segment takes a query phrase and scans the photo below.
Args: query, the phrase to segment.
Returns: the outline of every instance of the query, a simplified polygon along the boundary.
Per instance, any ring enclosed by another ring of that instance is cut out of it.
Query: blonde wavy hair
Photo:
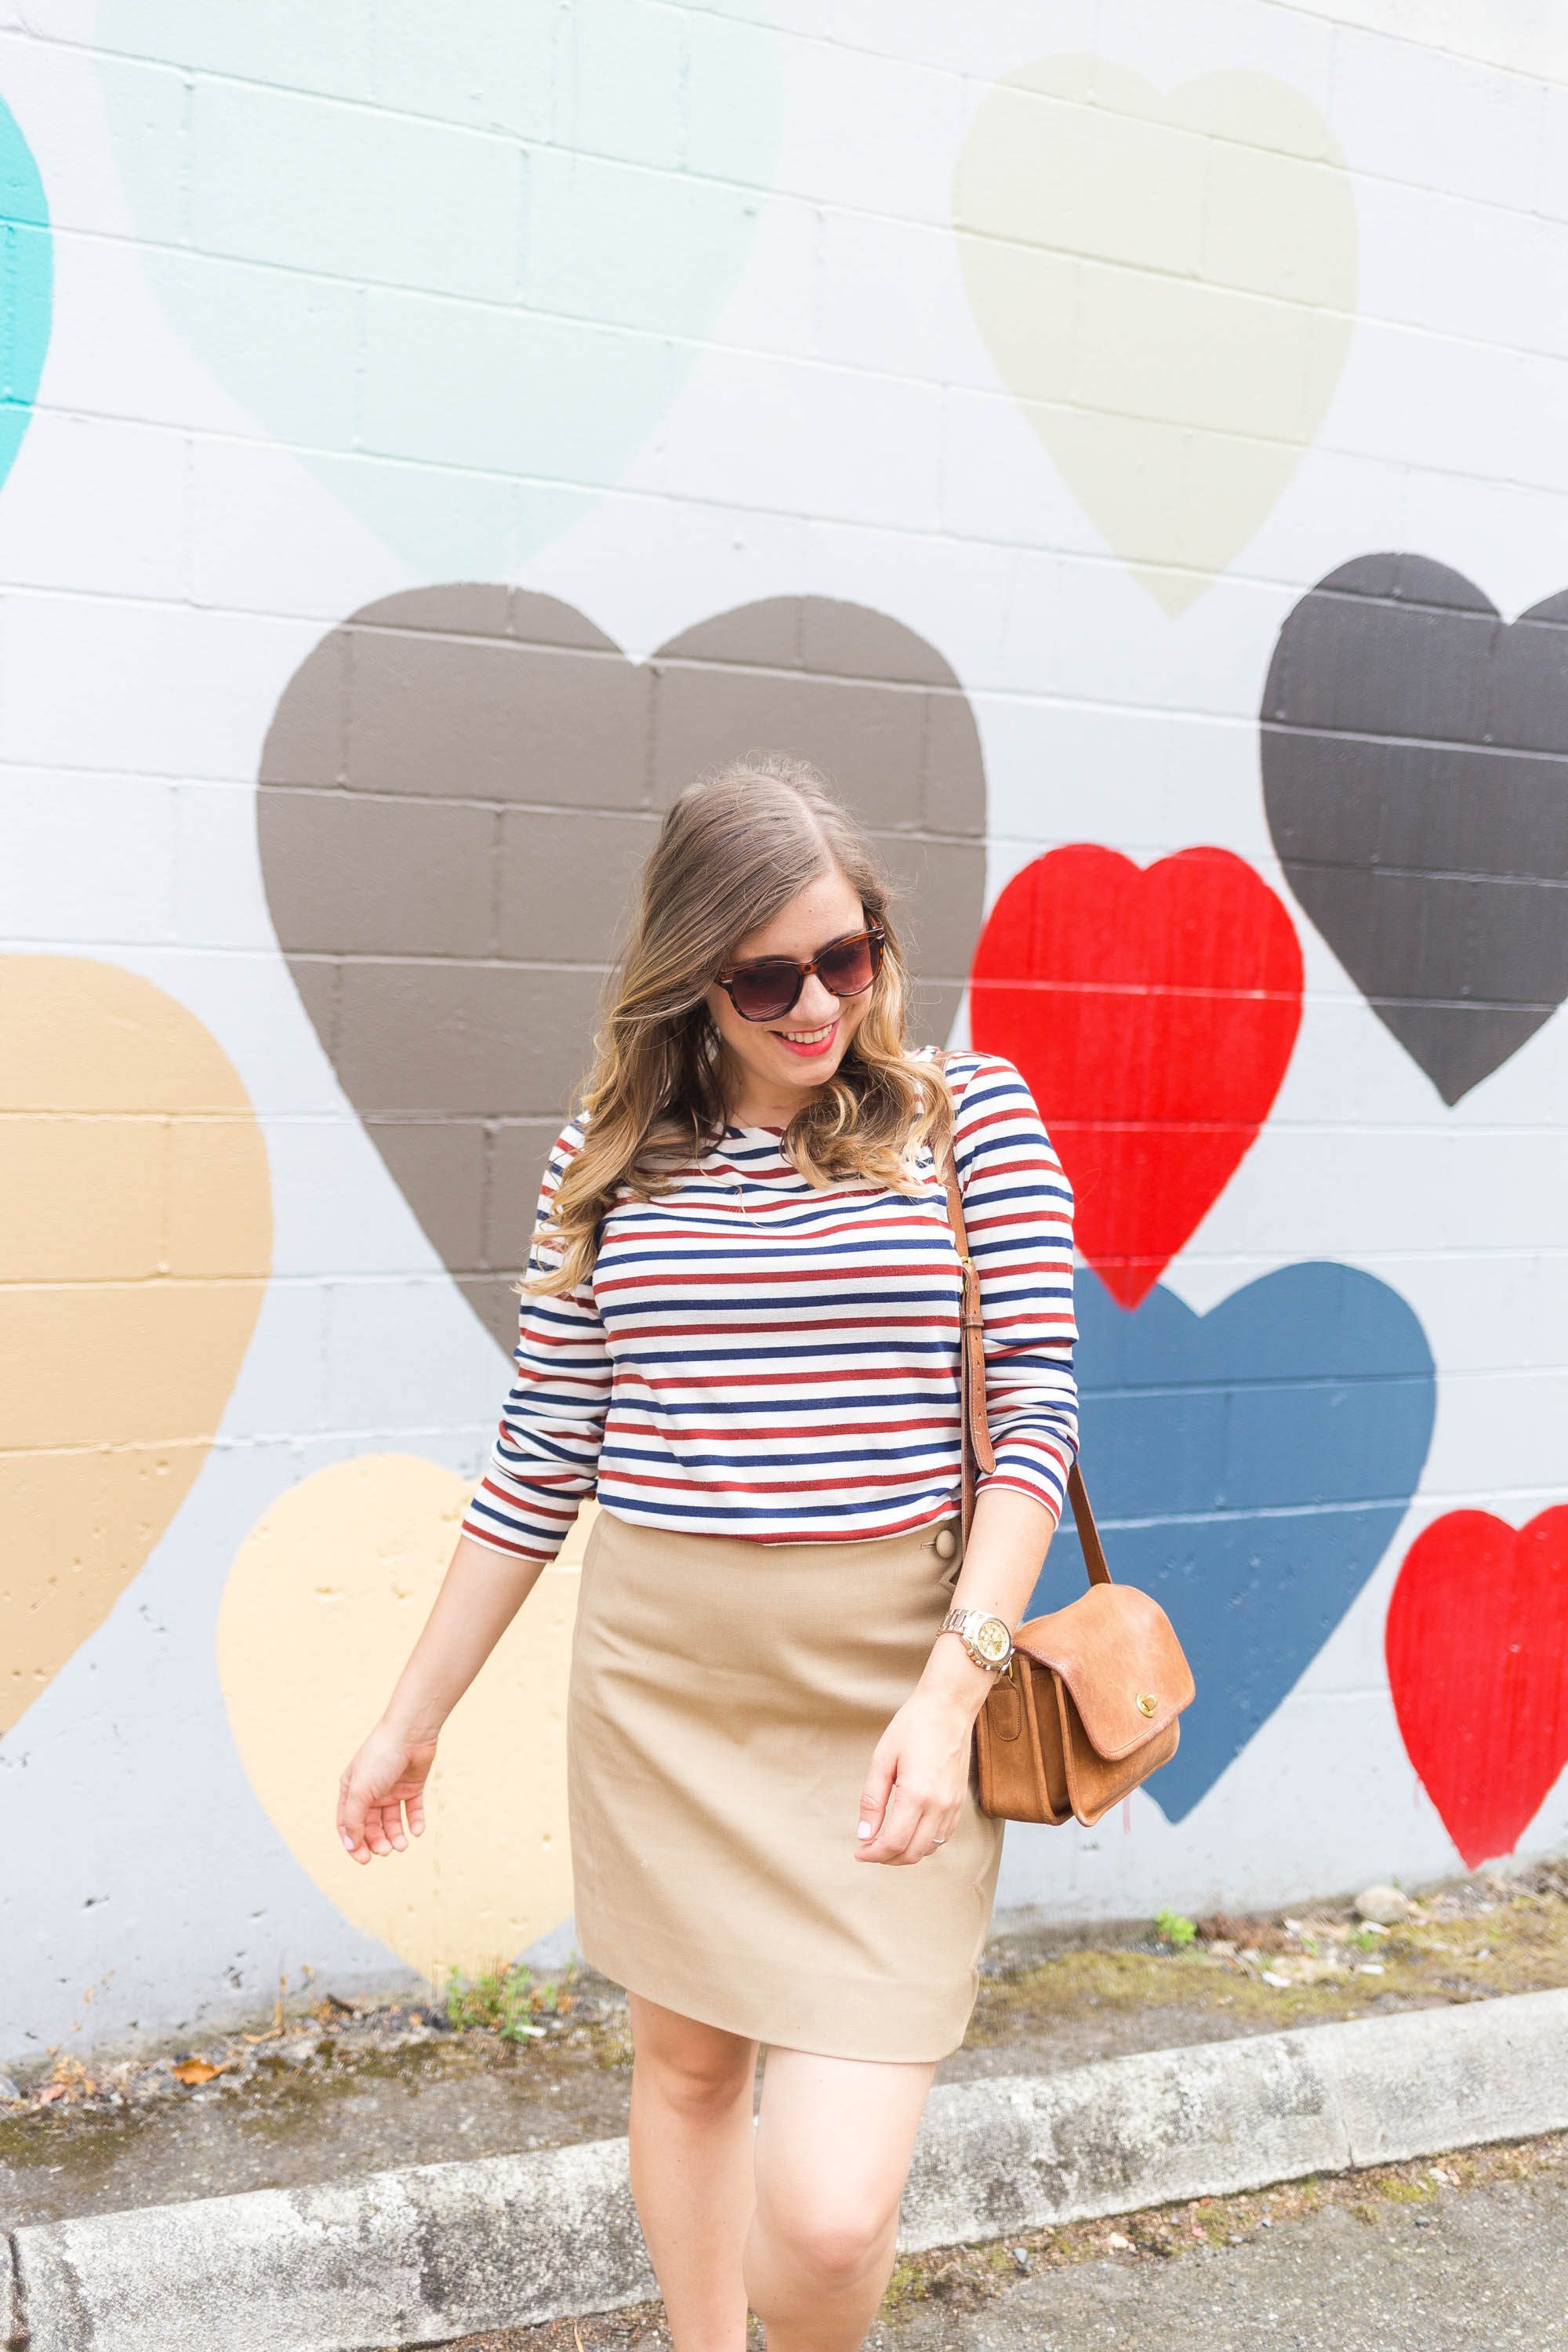
[[[952,1132],[953,1102],[939,1063],[913,1057],[906,1039],[907,969],[889,910],[893,890],[867,836],[835,798],[824,776],[806,761],[775,753],[749,754],[689,785],[673,803],[641,874],[630,934],[607,988],[593,1066],[578,1097],[585,1140],[565,1172],[536,1242],[561,1262],[532,1273],[523,1286],[532,1294],[559,1294],[588,1279],[595,1261],[602,1221],[617,1198],[652,1199],[668,1187],[677,1168],[714,1147],[726,1123],[726,1056],[705,997],[741,940],[769,921],[808,884],[837,866],[887,936],[881,966],[867,1008],[833,1079],[795,1116],[783,1140],[794,1164],[814,1188],[858,1178],[895,1192],[925,1190],[915,1159],[928,1143],[939,1160]]]

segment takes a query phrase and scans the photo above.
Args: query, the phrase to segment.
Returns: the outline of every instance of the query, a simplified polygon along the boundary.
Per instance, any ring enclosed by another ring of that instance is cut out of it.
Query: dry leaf
[[[226,2067],[213,2064],[200,2058],[192,2058],[174,2066],[173,2072],[176,2080],[188,2086],[199,2086],[211,2081],[226,2071]]]

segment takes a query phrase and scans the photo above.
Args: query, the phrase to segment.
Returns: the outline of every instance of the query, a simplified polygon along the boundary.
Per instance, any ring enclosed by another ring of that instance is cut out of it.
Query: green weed
[[[1194,1942],[1197,1931],[1194,1923],[1185,1916],[1166,1907],[1157,1914],[1153,1924],[1156,1933],[1162,1941],[1177,1949],[1184,1949]]]
[[[494,2032],[500,2039],[519,2044],[542,2037],[546,2029],[537,2021],[543,2015],[560,2015],[570,2008],[572,1996],[552,1981],[538,1981],[524,1967],[499,1963],[468,1979],[454,1969],[448,1976],[442,1999],[449,2022],[456,2030],[478,2029]]]

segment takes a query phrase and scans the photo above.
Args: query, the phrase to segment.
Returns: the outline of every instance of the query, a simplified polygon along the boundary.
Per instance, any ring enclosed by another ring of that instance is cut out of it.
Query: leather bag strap
[[[961,1310],[961,1390],[962,1428],[961,1524],[963,1538],[967,1539],[973,1509],[977,1475],[993,1471],[996,1465],[989,1425],[984,1354],[984,1326],[978,1273],[970,1252],[953,1146],[950,1139],[942,1168],[949,1219],[963,1273]],[[1112,1580],[1079,1466],[1076,1458],[1068,1474],[1068,1493],[1080,1542],[1089,1582],[1109,1584]]]

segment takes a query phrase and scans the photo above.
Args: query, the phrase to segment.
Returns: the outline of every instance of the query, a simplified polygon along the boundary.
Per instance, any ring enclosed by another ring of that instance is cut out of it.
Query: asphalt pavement
[[[1394,2206],[1368,2218],[1340,2205],[1279,2224],[1242,2244],[1165,2259],[1122,2253],[1023,2279],[1005,2295],[969,2314],[947,2312],[929,2300],[900,2325],[878,2328],[878,2352],[1167,2352],[1183,2344],[1209,2352],[1494,2352],[1494,2347],[1568,2346],[1568,2175],[1445,2193],[1424,2210]]]

